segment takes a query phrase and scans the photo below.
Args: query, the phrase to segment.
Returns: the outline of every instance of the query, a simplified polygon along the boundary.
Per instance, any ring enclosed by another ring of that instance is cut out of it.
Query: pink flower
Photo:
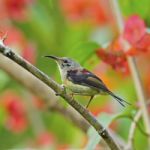
[[[21,20],[25,19],[25,14],[27,7],[33,0],[2,0],[4,1],[4,5],[6,9],[6,11],[9,17],[16,20]]]
[[[103,6],[99,0],[61,0],[60,2],[60,6],[62,9],[65,15],[69,20],[74,21],[89,21],[91,23],[98,24],[102,24],[106,22],[108,18],[107,18],[105,10]]]
[[[143,20],[138,16],[132,16],[130,17],[129,17],[125,24],[125,28],[123,34],[123,38],[127,40],[131,45],[132,47],[129,51],[129,53],[136,54],[136,52],[148,52],[146,51],[150,50],[150,34],[146,32],[146,26]]]
[[[3,104],[5,109],[7,113],[6,122],[5,121],[5,126],[7,129],[12,131],[13,132],[22,132],[26,129],[27,125],[27,120],[26,116],[25,109],[24,105],[20,97],[15,94],[11,92],[10,93],[6,93],[3,97]]]

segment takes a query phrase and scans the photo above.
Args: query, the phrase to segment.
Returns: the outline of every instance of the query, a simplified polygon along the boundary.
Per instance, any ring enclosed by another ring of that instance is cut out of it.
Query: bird
[[[131,105],[130,103],[124,100],[118,96],[116,95],[111,91],[108,88],[100,78],[98,77],[93,73],[83,67],[77,62],[70,58],[66,57],[59,57],[51,55],[46,55],[48,56],[43,56],[49,58],[50,58],[56,61],[57,64],[59,69],[63,86],[71,91],[72,98],[74,95],[89,96],[90,96],[90,98],[86,106],[87,109],[95,95],[103,95],[103,94],[107,95],[107,94],[111,96],[116,100],[124,107],[127,105]]]

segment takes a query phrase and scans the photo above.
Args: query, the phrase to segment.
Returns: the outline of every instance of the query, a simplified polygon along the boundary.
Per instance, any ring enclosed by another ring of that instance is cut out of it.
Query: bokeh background
[[[48,55],[65,56],[70,57],[76,60],[89,70],[93,72],[103,80],[110,89],[123,98],[133,104],[132,107],[123,108],[114,100],[109,96],[97,96],[92,102],[89,109],[94,115],[100,117],[100,121],[110,125],[110,128],[116,132],[123,140],[127,141],[129,127],[132,121],[128,116],[133,116],[138,108],[137,98],[133,82],[126,59],[126,55],[120,50],[118,50],[118,43],[106,46],[119,36],[115,18],[113,14],[109,0],[0,0],[0,33],[1,39],[7,32],[7,38],[4,43],[13,49],[24,58],[37,67],[56,81],[61,84],[60,76],[55,62],[41,56]],[[10,73],[5,71],[1,65],[0,67],[0,149],[3,150],[15,148],[44,148],[57,150],[74,149],[82,149],[88,146],[90,137],[80,129],[59,112],[46,109],[47,103],[12,77]],[[135,0],[118,0],[124,21],[128,19],[131,15],[136,15],[142,18],[148,28],[150,24],[150,19],[149,15],[150,9],[150,0],[139,1]],[[150,71],[150,51],[143,52],[136,56],[140,73],[145,90],[146,96],[150,97],[150,79],[149,75]],[[147,145],[146,136],[137,128],[134,140],[135,146],[137,150],[146,149]],[[90,98],[77,96],[80,103],[85,106]],[[61,105],[67,108],[68,106],[62,98],[53,101],[58,101]],[[123,114],[119,118],[112,121],[112,118],[117,114]],[[142,118],[139,122],[144,131]],[[11,68],[11,62],[6,65]],[[31,83],[26,78],[25,81]],[[18,70],[13,69],[17,72]],[[2,63],[1,58],[0,63]],[[20,75],[18,71],[18,76]]]

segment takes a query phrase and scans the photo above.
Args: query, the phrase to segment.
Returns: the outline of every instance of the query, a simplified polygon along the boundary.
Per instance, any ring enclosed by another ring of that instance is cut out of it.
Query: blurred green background
[[[130,73],[127,73],[120,69],[115,69],[98,57],[96,52],[99,48],[103,47],[118,35],[115,19],[113,17],[110,5],[109,0],[25,0],[0,0],[0,32],[1,37],[7,32],[8,36],[5,42],[8,46],[16,50],[16,52],[33,64],[45,73],[61,84],[60,76],[55,62],[44,58],[41,56],[48,55],[65,56],[70,57],[76,60],[89,70],[93,72],[103,79],[110,89],[134,105],[136,105],[137,97],[136,98],[135,88]],[[17,82],[12,78],[2,69],[0,72],[0,149],[3,150],[19,148],[33,148],[60,149],[84,149],[88,145],[90,138],[78,128],[65,118],[65,116],[59,113],[45,110],[43,107],[43,101],[35,95],[32,94],[22,85]],[[109,125],[116,114],[121,114],[125,116],[134,116],[137,107],[133,107],[123,108],[109,96],[97,96],[92,102],[89,108],[89,110],[103,122]],[[135,0],[118,0],[122,14],[125,19],[134,14],[138,15],[146,22],[147,28],[150,24],[150,19],[149,15],[150,9],[150,1],[148,0],[139,1]],[[121,117],[118,119],[114,120],[110,127],[126,141],[128,136],[128,131],[132,121],[127,117]],[[150,82],[148,74],[150,52],[137,57],[139,65],[146,64],[144,68],[140,67],[139,68],[146,91],[147,98],[149,96]],[[134,142],[136,150],[147,149],[147,138],[137,127]],[[77,98],[82,105],[86,105],[88,97],[83,97],[77,96]],[[38,133],[35,129],[36,119],[41,123],[37,127]],[[69,106],[61,99],[59,102],[66,107]],[[140,125],[144,130],[142,118],[139,122]],[[37,117],[34,121],[34,117],[28,117],[32,114],[31,113]],[[11,63],[7,65],[11,67]],[[33,113],[32,109],[36,109]]]

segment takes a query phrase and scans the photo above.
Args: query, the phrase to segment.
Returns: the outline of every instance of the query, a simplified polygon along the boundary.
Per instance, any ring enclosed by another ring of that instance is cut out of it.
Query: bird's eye
[[[66,60],[64,60],[64,63],[68,63],[68,61]]]

